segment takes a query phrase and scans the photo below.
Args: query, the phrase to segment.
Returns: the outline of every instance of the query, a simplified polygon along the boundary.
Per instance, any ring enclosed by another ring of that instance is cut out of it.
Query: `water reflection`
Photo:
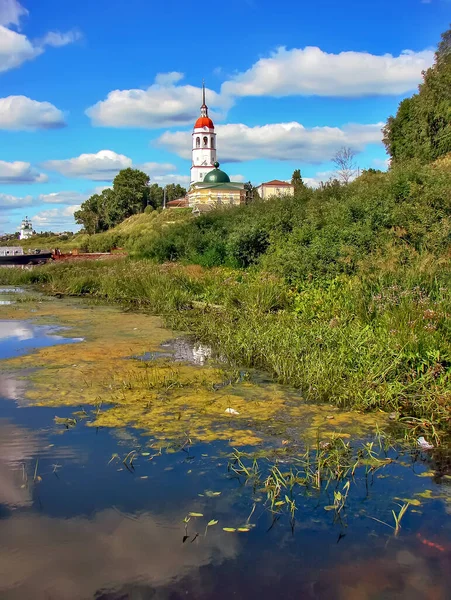
[[[99,593],[111,593],[128,585],[138,585],[152,588],[174,582],[198,570],[200,566],[210,564],[218,565],[226,559],[233,558],[237,554],[239,542],[234,536],[221,536],[214,531],[199,544],[182,545],[181,540],[180,518],[147,514],[136,516],[125,516],[111,508],[97,513],[93,519],[82,518],[62,519],[32,514],[19,514],[0,522],[0,593],[2,600],[22,600],[30,598],[37,600],[81,600],[101,597]],[[134,597],[127,594],[124,598]]]
[[[35,335],[35,328],[29,323],[22,321],[12,321],[0,320],[0,340],[5,340],[13,338],[17,339],[18,341],[22,341],[32,339]]]
[[[83,341],[83,338],[69,338],[58,335],[64,328],[56,326],[42,325],[35,325],[31,321],[11,320],[0,320],[0,358],[6,358],[25,353],[29,349],[52,345],[71,343]]]
[[[24,428],[19,427],[8,422],[0,420],[0,503],[10,507],[29,506],[32,504],[32,498],[31,491],[27,483],[27,477],[25,467],[25,463],[31,459],[37,453],[39,444],[36,435]]]
[[[19,401],[23,400],[26,388],[26,384],[24,380],[17,379],[11,375],[7,374],[0,373],[0,397],[8,400],[12,400]]]

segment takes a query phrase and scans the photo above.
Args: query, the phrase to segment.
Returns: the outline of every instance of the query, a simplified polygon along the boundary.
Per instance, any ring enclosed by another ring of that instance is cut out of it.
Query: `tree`
[[[253,201],[256,200],[260,199],[260,197],[257,191],[257,189],[250,181],[244,184],[245,194],[245,203],[248,204]]]
[[[82,204],[79,210],[74,213],[75,223],[82,224],[85,230],[88,234],[92,234],[106,230],[109,226],[108,212],[112,199],[113,191],[110,189],[105,189],[99,194],[94,194],[83,203]]]
[[[300,169],[295,169],[292,175],[291,182],[291,183],[294,187],[294,193],[296,194],[300,191],[306,188],[302,178]]]
[[[108,218],[110,226],[114,226],[130,216],[138,213],[143,212],[150,200],[150,196],[149,183],[150,179],[147,174],[137,169],[128,168],[120,171],[113,181],[114,200],[110,203]]]
[[[415,158],[423,162],[432,161],[451,151],[451,29],[447,29],[442,35],[436,52],[434,65],[423,73],[423,82],[419,87],[418,93],[402,101],[395,116],[390,116],[384,128],[384,142],[388,153],[395,162]]]
[[[178,184],[173,183],[171,184],[166,185],[166,201],[169,202],[169,201],[185,197],[187,192],[185,188]]]
[[[355,160],[356,153],[349,147],[343,147],[337,151],[332,160],[336,167],[338,179],[344,184],[348,184],[355,174],[357,168],[354,158]]]
[[[156,207],[160,207],[163,205],[164,189],[155,183],[150,186],[149,191],[149,202],[152,206]]]

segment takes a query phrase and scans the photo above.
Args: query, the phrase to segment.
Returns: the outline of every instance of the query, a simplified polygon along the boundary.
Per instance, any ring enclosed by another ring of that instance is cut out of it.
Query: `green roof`
[[[211,183],[205,182],[204,178],[204,182],[194,183],[192,188],[203,189],[243,189],[243,184],[239,182],[218,183]]]
[[[223,171],[219,169],[219,162],[214,163],[215,168],[207,174],[204,178],[203,183],[230,183],[230,179],[228,175]]]

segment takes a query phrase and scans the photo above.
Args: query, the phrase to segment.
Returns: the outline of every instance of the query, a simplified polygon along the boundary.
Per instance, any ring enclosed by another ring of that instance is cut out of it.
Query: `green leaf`
[[[324,510],[328,511],[335,510],[335,506],[333,505],[326,505],[328,506],[324,506]]]
[[[202,513],[190,512],[189,511],[189,516],[194,517],[203,517],[204,515]]]
[[[223,531],[230,532],[236,532],[236,528],[225,527],[224,526]]]
[[[217,524],[218,522],[218,520],[215,520],[213,519],[208,522],[207,526],[213,526]]]

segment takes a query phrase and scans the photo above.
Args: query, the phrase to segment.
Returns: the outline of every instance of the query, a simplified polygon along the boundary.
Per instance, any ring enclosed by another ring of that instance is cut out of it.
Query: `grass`
[[[155,265],[146,261],[118,260],[111,263],[87,263],[50,265],[31,270],[0,269],[0,283],[16,285],[34,284],[51,294],[81,295],[143,308],[164,317],[167,324],[173,328],[192,332],[199,340],[213,345],[218,354],[227,356],[234,365],[257,368],[268,372],[276,381],[298,387],[308,401],[324,402],[365,411],[378,410],[397,413],[400,422],[408,423],[418,435],[438,438],[438,433],[450,427],[451,383],[450,371],[451,359],[451,295],[449,291],[449,264],[435,263],[424,257],[407,267],[400,265],[394,278],[391,273],[350,277],[342,275],[322,283],[310,282],[294,287],[273,275],[256,271],[245,272],[221,268],[206,269],[196,266]]]

